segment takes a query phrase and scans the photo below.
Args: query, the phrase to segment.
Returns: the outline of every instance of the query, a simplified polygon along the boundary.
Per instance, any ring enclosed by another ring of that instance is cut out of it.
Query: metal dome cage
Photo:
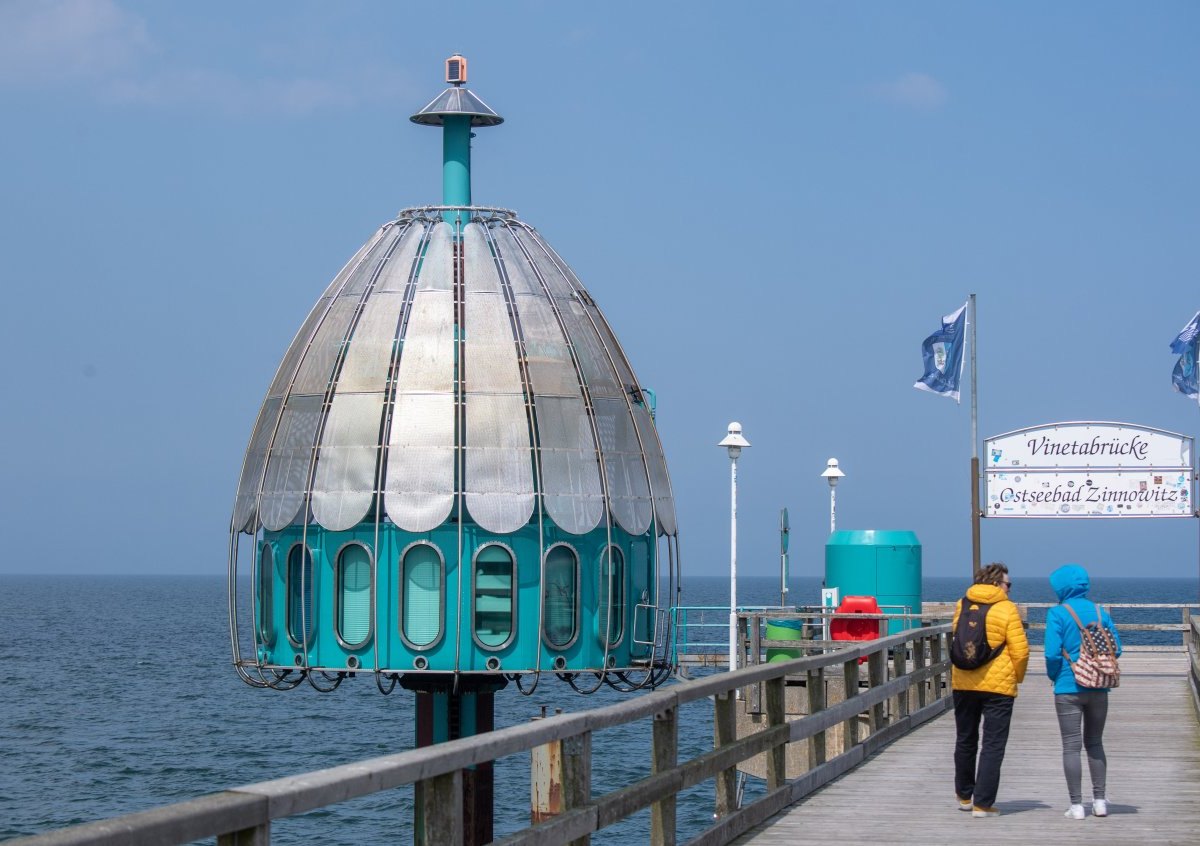
[[[666,597],[673,595],[679,569],[678,534],[670,480],[654,418],[653,393],[642,387],[596,302],[557,253],[511,210],[467,205],[408,208],[378,230],[333,280],[296,334],[266,394],[246,452],[232,515],[229,552],[229,610],[234,663],[242,679],[255,686],[291,687],[305,680],[324,690],[355,673],[373,673],[382,691],[421,676],[483,674],[513,678],[553,671],[584,691],[606,683],[624,690],[658,683],[668,672]]]

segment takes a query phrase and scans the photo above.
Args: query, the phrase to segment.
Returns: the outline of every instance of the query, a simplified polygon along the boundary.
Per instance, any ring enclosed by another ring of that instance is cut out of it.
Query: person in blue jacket
[[[1065,606],[1070,606],[1085,626],[1099,617],[1115,636],[1118,656],[1121,649],[1119,637],[1108,612],[1087,598],[1090,582],[1087,571],[1079,565],[1067,564],[1056,569],[1048,578],[1061,604],[1047,611],[1044,650],[1047,675],[1052,681],[1063,749],[1063,765],[1071,804],[1064,816],[1073,819],[1085,818],[1081,788],[1081,748],[1086,749],[1093,796],[1093,814],[1098,817],[1107,816],[1106,785],[1106,758],[1102,741],[1108,706],[1108,688],[1084,688],[1077,684],[1070,662],[1062,656],[1065,649],[1072,662],[1079,659],[1081,640],[1078,625]]]

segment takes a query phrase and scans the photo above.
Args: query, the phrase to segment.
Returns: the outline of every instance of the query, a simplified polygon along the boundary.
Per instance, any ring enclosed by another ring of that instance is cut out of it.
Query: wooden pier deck
[[[1089,816],[1082,822],[1063,818],[1068,801],[1061,762],[1061,748],[1051,692],[1040,650],[1031,655],[1030,671],[1018,697],[1001,778],[998,818],[977,819],[956,809],[953,789],[954,718],[951,711],[902,737],[852,771],[734,840],[739,844],[869,843],[874,844],[1031,844],[1195,844],[1200,842],[1200,732],[1189,686],[1187,653],[1179,651],[1128,650],[1122,659],[1123,685],[1111,694],[1105,741],[1108,769],[1109,817],[1097,819],[1090,814],[1090,783],[1084,762],[1083,791]]]

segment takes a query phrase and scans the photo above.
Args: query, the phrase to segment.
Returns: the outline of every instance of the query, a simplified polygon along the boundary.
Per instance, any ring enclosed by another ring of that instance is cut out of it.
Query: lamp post
[[[821,476],[827,479],[830,487],[830,534],[833,534],[836,529],[836,496],[835,491],[838,480],[846,475],[840,469],[836,458],[830,458],[827,462],[827,466]]]
[[[729,671],[736,670],[737,622],[736,558],[737,546],[737,461],[743,448],[752,446],[742,435],[742,428],[739,422],[730,422],[727,435],[717,446],[726,447],[731,463],[731,533],[730,566],[731,585],[729,647]]]

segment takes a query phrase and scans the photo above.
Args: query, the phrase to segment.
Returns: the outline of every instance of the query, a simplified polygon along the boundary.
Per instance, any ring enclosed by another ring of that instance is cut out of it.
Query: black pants
[[[953,696],[957,733],[954,757],[956,794],[963,799],[971,798],[976,807],[993,808],[997,796],[1001,767],[1008,737],[1015,697],[987,692],[955,690]],[[983,733],[982,750],[976,763],[979,740],[981,717]]]

